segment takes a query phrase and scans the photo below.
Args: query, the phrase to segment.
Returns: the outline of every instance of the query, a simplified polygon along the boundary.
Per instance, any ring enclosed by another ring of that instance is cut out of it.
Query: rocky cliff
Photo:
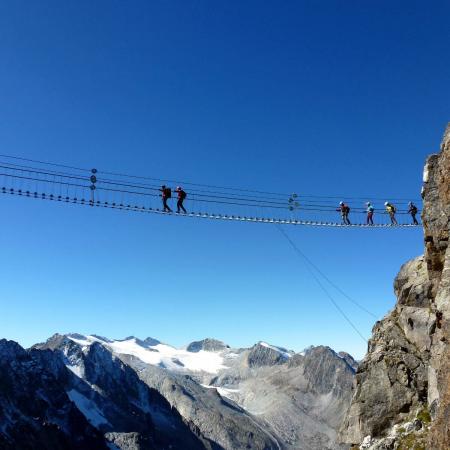
[[[0,449],[5,450],[28,449],[59,450],[104,450],[108,448],[102,434],[93,426],[70,400],[64,387],[71,375],[60,361],[53,358],[52,352],[26,351],[16,343],[2,339],[0,343]]]
[[[450,354],[449,350],[450,302],[450,250],[448,246],[450,211],[450,123],[445,133],[440,152],[429,157],[425,165],[422,195],[424,203],[422,215],[425,247],[424,255],[416,258],[403,265],[394,281],[394,289],[398,300],[394,309],[382,320],[375,324],[372,337],[368,344],[368,352],[357,371],[352,402],[341,429],[342,440],[359,448],[384,449],[420,448],[425,449],[450,449]]]

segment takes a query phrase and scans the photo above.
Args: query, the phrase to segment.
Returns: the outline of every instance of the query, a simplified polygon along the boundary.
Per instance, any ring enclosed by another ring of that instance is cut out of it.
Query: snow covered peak
[[[85,336],[79,335],[68,335],[68,338],[83,347],[89,346],[95,342],[98,342],[107,348],[111,350],[113,354],[120,355],[128,355],[136,357],[146,364],[154,365],[174,371],[181,371],[204,372],[215,374],[220,370],[228,367],[224,365],[224,358],[217,353],[205,350],[200,350],[194,353],[184,349],[177,349],[169,345],[163,344],[156,340],[147,340],[143,341],[137,338],[131,336],[122,340],[111,340],[92,335]]]
[[[160,341],[151,337],[146,337],[143,342],[149,346],[153,346],[157,345],[161,343]]]

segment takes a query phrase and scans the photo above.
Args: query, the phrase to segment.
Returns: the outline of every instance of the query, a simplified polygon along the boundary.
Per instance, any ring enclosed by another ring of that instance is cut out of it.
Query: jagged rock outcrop
[[[318,346],[310,349],[305,352],[303,363],[303,373],[310,387],[316,392],[321,395],[330,395],[336,399],[346,399],[350,390],[355,370],[353,366],[355,363],[354,359],[349,355],[348,356],[351,360],[353,364],[349,364],[347,359],[341,357],[328,347],[324,346]]]
[[[445,133],[440,154],[431,156],[428,160],[424,176],[424,188],[423,192],[424,206],[423,220],[425,239],[427,268],[432,285],[433,303],[432,307],[436,320],[435,327],[433,331],[429,372],[429,386],[428,399],[430,406],[430,410],[434,419],[430,435],[430,447],[450,449],[450,249],[449,245],[450,207],[450,123]]]
[[[189,344],[186,349],[190,352],[198,352],[202,350],[209,351],[220,351],[230,347],[218,340],[209,338],[199,341],[195,341]]]
[[[450,317],[450,251],[448,246],[450,211],[450,124],[445,133],[440,153],[429,157],[425,165],[423,194],[424,204],[422,216],[424,230],[425,254],[403,265],[394,281],[394,289],[398,300],[394,309],[382,320],[376,323],[368,347],[368,353],[359,366],[355,380],[355,390],[350,408],[341,428],[341,437],[344,442],[356,445],[362,444],[360,448],[389,449],[399,448],[405,435],[396,431],[400,424],[417,420],[422,424],[419,428],[420,439],[423,443],[429,410],[433,420],[428,444],[430,449],[449,449],[450,397],[449,329]]]
[[[338,357],[339,356],[346,361],[349,366],[353,368],[356,373],[358,367],[358,363],[349,353],[341,351],[341,352],[338,353]]]
[[[52,352],[27,351],[14,342],[2,339],[0,343],[0,448],[4,450],[31,449],[54,450],[100,450],[108,448],[101,433],[93,426],[87,420],[67,395],[65,388],[65,380],[70,376],[62,362],[53,358]]]
[[[252,347],[250,351],[247,356],[247,363],[249,367],[257,367],[270,366],[284,363],[289,359],[289,355],[286,349],[276,348],[263,343],[258,343]]]

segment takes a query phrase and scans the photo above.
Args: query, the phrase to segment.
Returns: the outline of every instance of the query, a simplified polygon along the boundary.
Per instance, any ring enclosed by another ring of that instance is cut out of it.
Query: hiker
[[[413,218],[413,223],[414,225],[418,225],[418,222],[416,218],[416,215],[418,211],[418,209],[414,204],[413,202],[409,202],[408,207],[409,205],[408,213],[411,214],[412,220]]]
[[[370,202],[368,202],[366,203],[367,209],[367,217],[366,224],[369,225],[374,225],[373,219],[374,209],[374,208]]]
[[[390,203],[386,201],[384,204],[387,211],[390,217],[391,223],[391,225],[398,225],[398,223],[395,217],[396,210],[395,206]]]
[[[183,203],[185,199],[187,196],[186,192],[179,186],[176,188],[177,196],[178,194],[177,209],[177,213],[180,213],[180,209],[185,213],[187,213],[186,209],[184,208]]]
[[[339,204],[339,208],[335,211],[341,211],[342,223],[346,225],[351,225],[350,221],[348,216],[350,211],[350,207],[343,202],[341,201]]]
[[[160,190],[158,191],[162,192],[161,197],[162,197],[163,207],[164,212],[173,212],[167,204],[167,201],[170,197],[171,199],[171,190],[170,188],[165,186],[166,185],[162,185]]]

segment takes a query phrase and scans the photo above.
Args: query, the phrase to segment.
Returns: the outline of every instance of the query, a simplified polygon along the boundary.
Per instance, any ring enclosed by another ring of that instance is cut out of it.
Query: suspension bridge
[[[368,225],[364,222],[366,210],[363,206],[363,201],[379,202],[382,206],[385,199],[355,197],[349,198],[303,195],[294,193],[288,194],[202,184],[133,175],[89,169],[9,155],[0,155],[0,193],[48,201],[147,214],[169,215],[179,217],[215,220],[320,227],[355,228],[403,228],[416,227],[421,225],[411,223],[407,209],[397,208],[397,215],[403,218],[398,225],[392,226],[387,213],[381,208],[375,211],[375,225]],[[181,184],[188,195],[185,201],[186,213],[165,212],[162,207],[160,184]],[[351,208],[352,225],[341,223],[338,208],[339,200],[344,200]],[[414,199],[417,205],[421,201],[417,199],[391,198],[387,200],[400,205]],[[353,221],[359,217],[362,222],[358,223]]]
[[[351,297],[328,278],[319,267],[311,261],[289,236],[282,225],[291,225],[321,227],[356,228],[374,229],[379,228],[394,229],[422,226],[418,224],[412,224],[407,209],[397,208],[397,215],[403,218],[396,226],[391,225],[389,216],[383,209],[385,199],[398,205],[406,205],[410,200],[419,206],[422,199],[349,197],[289,194],[203,184],[174,180],[155,178],[89,169],[56,163],[0,154],[0,193],[33,199],[59,203],[73,204],[95,208],[115,209],[120,211],[214,220],[274,224],[302,261],[312,277],[336,310],[361,338],[366,342],[366,338],[351,318],[341,307],[329,289],[334,289],[345,299],[373,318],[378,317]],[[185,203],[186,213],[165,212],[162,207],[161,185],[182,185],[187,194]],[[353,223],[354,218],[360,217],[364,221],[367,209],[363,206],[368,200],[376,207],[378,202],[381,206],[375,210],[375,224]],[[335,220],[340,219],[339,204],[340,199],[352,208],[350,214],[353,224],[345,224]],[[220,212],[213,212],[216,207]]]

